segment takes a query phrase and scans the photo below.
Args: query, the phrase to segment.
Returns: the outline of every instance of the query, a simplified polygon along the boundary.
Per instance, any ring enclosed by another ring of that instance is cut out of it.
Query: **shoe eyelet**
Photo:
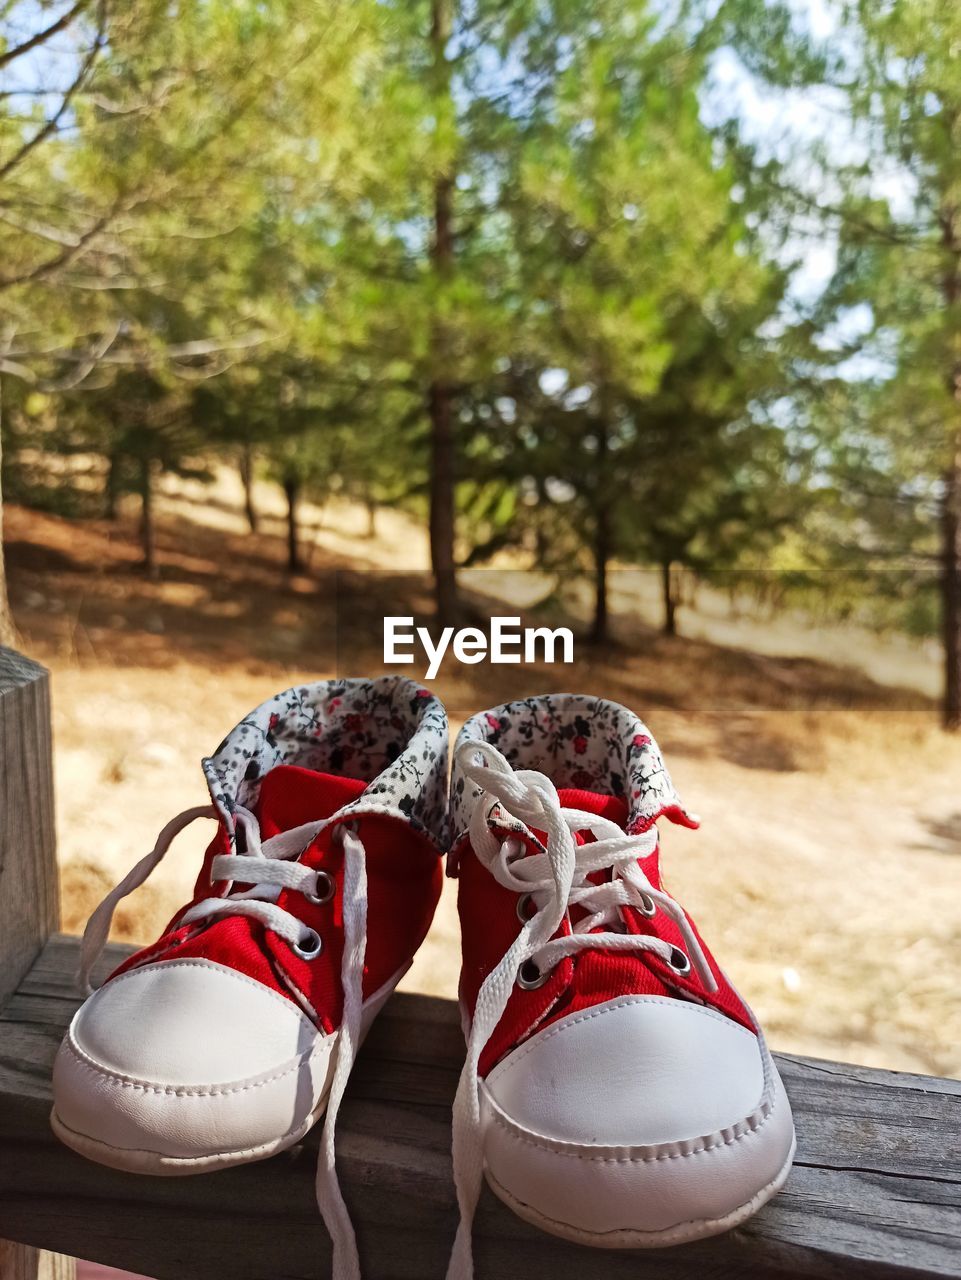
[[[533,914],[531,908],[534,904],[533,895],[528,892],[522,895],[517,901],[516,906],[516,910],[518,918],[522,924],[526,924]]]
[[[534,990],[545,984],[551,975],[550,970],[542,972],[533,959],[528,959],[519,968],[516,981],[518,986],[525,990]]]
[[[336,886],[334,879],[326,871],[316,870],[315,876],[316,891],[312,893],[304,891],[303,897],[309,902],[316,905],[323,905],[331,901],[335,894]]]
[[[291,947],[295,954],[306,961],[310,961],[319,957],[323,950],[323,940],[316,930],[308,929],[302,939],[297,943],[292,943]]]
[[[668,963],[673,970],[681,976],[685,976],[691,972],[691,961],[684,951],[677,947],[673,947],[670,959]]]
[[[639,903],[637,908],[644,917],[650,918],[656,915],[657,910],[657,906],[653,899],[646,893],[641,893]]]

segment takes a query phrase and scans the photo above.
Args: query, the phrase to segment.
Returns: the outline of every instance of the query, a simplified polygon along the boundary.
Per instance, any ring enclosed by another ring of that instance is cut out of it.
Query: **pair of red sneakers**
[[[664,1246],[716,1233],[743,1221],[779,1189],[791,1165],[795,1134],[788,1100],[757,1023],[706,949],[689,917],[661,885],[655,822],[660,816],[695,826],[677,798],[653,738],[629,710],[599,698],[558,694],[511,703],[471,718],[458,738],[448,800],[446,714],[438,698],[406,679],[387,677],[297,686],[251,712],[204,765],[213,803],[174,818],[145,857],[94,913],[83,938],[82,980],[86,983],[106,939],[115,904],[150,875],[179,829],[202,815],[219,823],[189,905],[177,914],[157,942],[126,960],[77,1012],[55,1062],[53,1123],[59,1138],[83,1155],[120,1169],[157,1174],[195,1173],[263,1158],[296,1143],[326,1110],[317,1181],[318,1201],[334,1243],[334,1276],[360,1276],[354,1233],[334,1173],[334,1121],[361,1039],[425,938],[441,891],[441,853],[456,877],[464,953],[460,989],[468,1052],[454,1107],[453,1160],[461,1219],[448,1276],[471,1275],[470,1225],[483,1178],[518,1215],[555,1234],[602,1247]]]

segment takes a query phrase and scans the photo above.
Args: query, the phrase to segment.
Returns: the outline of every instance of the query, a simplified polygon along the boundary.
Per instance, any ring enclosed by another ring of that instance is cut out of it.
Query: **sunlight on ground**
[[[898,645],[875,640],[876,654],[820,629],[804,640],[822,659],[844,657],[847,668],[777,655],[791,648],[787,630],[746,618],[735,635],[702,597],[680,616],[686,638],[664,641],[642,623],[618,618],[621,646],[595,652],[579,643],[575,668],[445,668],[437,684],[455,728],[470,712],[513,696],[574,686],[631,704],[644,716],[662,744],[680,792],[704,821],[700,832],[664,831],[666,877],[760,1016],[775,1048],[892,1067],[961,1076],[961,1003],[956,984],[961,937],[961,743],[937,731],[935,707],[920,693],[873,685],[856,662],[879,674],[875,658],[917,691],[938,678],[934,664],[917,645],[904,665]],[[282,548],[272,529],[251,539],[232,505],[238,496],[225,480],[221,508],[168,497],[159,538],[164,578],[150,585],[136,572],[132,525],[72,524],[12,507],[7,519],[13,601],[25,648],[53,669],[57,801],[65,926],[76,932],[100,897],[152,843],[158,829],[178,810],[205,800],[199,760],[248,709],[283,686],[336,673],[337,639],[360,669],[379,671],[384,592],[399,606],[420,609],[425,590],[421,575],[371,578],[357,570],[420,568],[424,531],[389,512],[378,516],[378,537],[366,539],[366,513],[326,512],[313,549],[312,573],[288,582],[280,567]],[[195,828],[182,836],[156,875],[118,912],[116,936],[147,941],[188,895],[208,834]],[[452,882],[448,880],[433,930],[404,985],[454,996],[459,952]],[[501,581],[491,610],[510,593]]]

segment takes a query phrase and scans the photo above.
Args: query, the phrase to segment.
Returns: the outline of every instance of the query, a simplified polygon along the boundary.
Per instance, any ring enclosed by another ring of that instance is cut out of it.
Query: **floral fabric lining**
[[[441,700],[411,680],[392,675],[369,680],[342,679],[295,686],[257,707],[236,726],[203,766],[212,799],[233,832],[232,808],[239,803],[248,807],[256,802],[262,777],[278,764],[286,764],[364,779],[369,784],[361,796],[342,811],[391,813],[408,820],[441,850],[447,849],[447,716]]]
[[[620,797],[629,804],[628,831],[642,832],[662,814],[689,827],[698,825],[681,804],[658,747],[648,729],[636,715],[620,704],[588,695],[559,694],[539,696],[509,703],[478,714],[466,722],[456,742],[485,741],[496,747],[516,769],[536,769],[547,774],[558,787],[576,788]],[[451,826],[456,842],[468,827],[472,808],[480,792],[462,776],[455,757],[451,794]],[[502,816],[492,811],[492,821],[503,822]]]

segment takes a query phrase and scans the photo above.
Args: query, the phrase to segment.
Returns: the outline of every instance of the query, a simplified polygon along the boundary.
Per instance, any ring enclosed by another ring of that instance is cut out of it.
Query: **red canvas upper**
[[[534,1030],[568,1014],[623,995],[638,994],[694,999],[714,1008],[753,1031],[750,1015],[705,946],[704,952],[718,985],[717,992],[708,992],[694,970],[683,979],[652,951],[625,952],[599,948],[563,958],[544,985],[531,991],[515,986],[501,1019],[480,1057],[480,1072],[482,1076]],[[467,836],[458,846],[458,909],[461,923],[463,956],[460,995],[471,1017],[482,982],[502,958],[521,930],[516,893],[499,884],[473,853]],[[560,804],[600,815],[624,826],[628,812],[624,799],[578,789],[560,789]],[[627,932],[657,936],[680,947],[684,941],[676,924],[661,911],[648,918],[634,908],[622,908]],[[643,870],[655,888],[664,891],[658,864],[659,850],[642,860]],[[571,928],[566,918],[555,937],[568,935]],[[594,840],[589,831],[577,834],[578,843]],[[527,840],[528,852],[537,852],[536,842]]]
[[[300,892],[282,889],[276,903],[320,934],[325,946],[316,959],[304,960],[260,921],[239,915],[216,917],[200,928],[195,924],[178,928],[176,923],[190,904],[227,893],[227,883],[210,884],[210,869],[214,856],[229,852],[229,835],[223,821],[206,853],[192,901],[178,912],[158,941],[123,962],[116,974],[148,962],[197,958],[228,966],[258,981],[284,997],[294,999],[293,987],[316,1013],[317,1025],[327,1033],[339,1027],[342,1011],[341,968],[344,927],[341,914],[342,852],[331,825],[312,842],[300,859],[303,865],[328,872],[338,888],[330,903],[312,904]],[[443,877],[438,851],[428,838],[399,817],[367,813],[347,815],[365,847],[368,882],[368,934],[363,990],[365,1000],[405,967],[426,935],[440,892]],[[359,779],[322,773],[292,765],[278,765],[264,776],[254,810],[264,840],[305,823],[329,817],[362,794],[368,784]]]

